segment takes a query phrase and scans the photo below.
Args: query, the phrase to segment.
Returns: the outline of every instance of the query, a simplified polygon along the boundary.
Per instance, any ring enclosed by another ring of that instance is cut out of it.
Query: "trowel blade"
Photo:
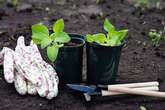
[[[74,90],[79,91],[85,93],[91,93],[95,92],[96,88],[97,87],[92,87],[83,85],[73,84],[66,84],[68,87]]]

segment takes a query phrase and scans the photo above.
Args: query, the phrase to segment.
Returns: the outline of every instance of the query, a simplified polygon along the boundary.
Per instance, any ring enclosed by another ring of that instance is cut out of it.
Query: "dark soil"
[[[74,42],[70,42],[64,45],[67,46],[75,46],[80,44]]]
[[[66,32],[72,33],[76,33],[84,35],[91,33],[102,32],[102,27],[103,17],[107,17],[116,27],[120,29],[125,28],[129,28],[129,33],[128,40],[127,44],[123,50],[119,67],[118,75],[117,79],[118,83],[138,82],[147,81],[152,81],[156,80],[160,81],[160,90],[165,92],[165,43],[163,43],[157,48],[153,47],[147,35],[148,31],[153,28],[158,30],[162,29],[165,24],[165,9],[159,10],[149,10],[141,11],[135,8],[122,0],[103,0],[100,5],[96,5],[95,0],[60,0],[56,2],[52,0],[26,0],[26,3],[28,3],[28,9],[16,9],[13,7],[8,7],[5,2],[0,4],[0,50],[4,46],[15,48],[16,40],[20,34],[26,36],[26,43],[28,44],[31,39],[31,32],[30,28],[32,24],[36,23],[41,22],[51,27],[52,22],[59,18],[64,18],[65,22],[65,28]],[[60,92],[58,96],[52,100],[47,100],[38,96],[29,96],[31,95],[22,96],[17,93],[13,85],[6,83],[2,76],[0,79],[0,110],[54,110],[58,109],[69,110],[87,110],[85,109],[94,110],[138,110],[141,105],[145,106],[149,110],[165,110],[165,99],[147,97],[139,96],[131,96],[109,97],[93,97],[92,101],[88,103],[84,101],[84,97],[80,94],[77,94],[71,91],[64,87],[60,87]],[[84,75],[85,73],[85,65],[84,63]]]

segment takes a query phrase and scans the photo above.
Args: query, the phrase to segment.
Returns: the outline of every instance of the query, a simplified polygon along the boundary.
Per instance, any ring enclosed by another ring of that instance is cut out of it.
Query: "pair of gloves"
[[[58,86],[59,80],[56,72],[51,65],[50,65],[43,60],[37,47],[38,46],[32,43],[32,40],[29,46],[25,46],[24,40],[24,36],[20,36],[17,41],[17,45],[14,52],[12,49],[5,47],[4,47],[0,53],[0,65],[3,65],[4,67],[4,76],[5,80],[9,83],[14,83],[16,90],[19,94],[24,95],[27,93],[33,95],[39,94],[42,97],[46,97],[47,99],[51,99],[57,96],[58,92]]]

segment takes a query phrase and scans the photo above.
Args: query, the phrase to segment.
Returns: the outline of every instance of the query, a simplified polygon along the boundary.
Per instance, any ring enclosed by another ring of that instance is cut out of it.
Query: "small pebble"
[[[32,9],[32,5],[31,4],[23,3],[22,4],[18,5],[16,9],[17,13],[18,12],[31,11]]]
[[[50,8],[46,7],[45,10],[46,11],[50,11]]]
[[[40,103],[39,106],[42,106],[44,104]]]

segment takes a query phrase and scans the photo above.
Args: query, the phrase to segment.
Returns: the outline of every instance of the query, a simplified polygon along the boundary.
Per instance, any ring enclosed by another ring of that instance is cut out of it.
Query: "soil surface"
[[[127,28],[129,29],[129,35],[127,41],[127,45],[123,49],[121,57],[117,79],[118,83],[125,83],[134,82],[151,81],[158,80],[160,83],[160,90],[165,92],[165,43],[163,43],[157,48],[153,47],[150,40],[147,36],[148,31],[153,28],[158,30],[162,29],[165,24],[165,9],[159,10],[149,10],[141,11],[135,8],[131,5],[123,0],[102,0],[101,4],[96,4],[94,0],[57,0],[59,1],[51,0],[29,0],[23,1],[20,0],[18,7],[12,7],[4,3],[0,3],[0,49],[5,46],[9,47],[14,49],[15,47],[18,36],[23,35],[26,37],[26,43],[29,44],[31,37],[31,25],[36,23],[41,22],[45,24],[51,28],[51,24],[57,19],[64,18],[65,22],[65,31],[69,33],[76,33],[84,35],[93,33],[102,32],[102,28],[103,18],[107,17],[118,29]],[[47,100],[38,96],[32,96],[28,95],[24,96],[19,95],[16,91],[13,84],[9,84],[4,80],[3,75],[0,78],[0,110],[54,110],[58,109],[67,110],[133,110],[138,110],[141,105],[145,106],[149,110],[165,110],[165,99],[139,96],[130,96],[108,97],[93,97],[91,102],[87,103],[82,95],[69,90],[67,88],[60,86],[60,92],[58,96],[52,100]],[[86,70],[85,69],[86,65],[84,63],[84,69],[83,73],[85,74]]]

